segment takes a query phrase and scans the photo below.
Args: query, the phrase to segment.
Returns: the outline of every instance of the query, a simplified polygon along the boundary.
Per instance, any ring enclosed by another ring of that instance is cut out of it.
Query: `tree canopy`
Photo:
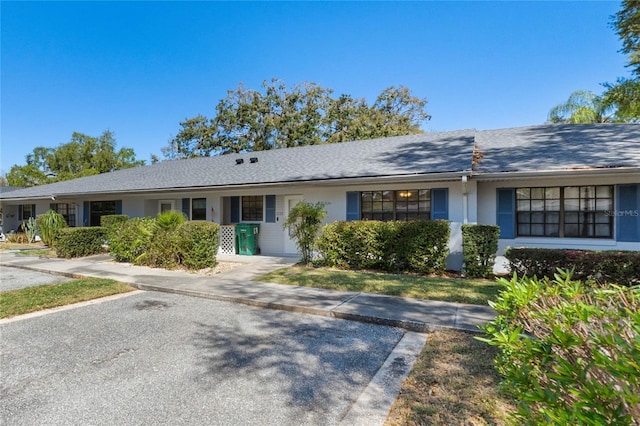
[[[549,112],[549,121],[554,122],[579,123],[622,122],[635,123],[640,121],[640,0],[623,0],[621,10],[611,17],[611,26],[618,35],[622,43],[621,52],[626,54],[628,58],[627,67],[631,68],[632,78],[618,78],[616,83],[604,83],[605,92],[601,95],[597,95],[591,92],[577,91],[571,94],[567,102],[556,106]]]
[[[390,87],[382,91],[373,104],[369,106],[365,99],[357,99],[345,94],[333,98],[333,90],[324,88],[314,83],[305,82],[288,88],[285,83],[277,79],[263,82],[261,91],[246,88],[242,83],[234,90],[229,90],[226,97],[218,102],[212,119],[202,115],[187,119],[180,123],[181,129],[162,151],[166,158],[185,158],[308,145],[420,133],[422,123],[431,117],[425,110],[426,100],[413,96],[407,87]]]
[[[75,132],[73,133],[70,141],[55,148],[37,147],[25,157],[26,165],[14,165],[6,176],[6,180],[10,186],[28,187],[61,181],[108,172],[116,170],[144,165],[144,161],[137,161],[133,148],[122,148],[116,151],[116,143],[113,132],[105,131],[98,138]]]
[[[613,112],[611,107],[604,104],[601,97],[592,92],[584,91],[576,91],[571,94],[567,101],[552,108],[549,114],[549,121],[553,123],[568,123],[575,124],[598,123],[605,123],[613,121]]]

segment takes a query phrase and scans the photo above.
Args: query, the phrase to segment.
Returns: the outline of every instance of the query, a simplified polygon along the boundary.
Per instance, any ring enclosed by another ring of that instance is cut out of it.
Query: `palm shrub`
[[[307,264],[311,263],[314,244],[318,235],[323,219],[327,213],[325,207],[327,203],[323,202],[311,203],[301,201],[290,210],[288,218],[283,224],[283,228],[289,228],[291,231],[291,235],[295,241],[300,251],[302,263]]]
[[[495,303],[491,303],[498,313],[497,318],[482,328],[489,336],[482,340],[501,349],[496,361],[497,370],[503,377],[503,388],[517,400],[518,407],[512,418],[514,424],[587,425],[640,425],[640,287],[597,286],[572,279],[570,272],[559,270],[553,280],[514,276],[511,280],[503,278],[497,280],[503,287]]]
[[[174,210],[170,210],[157,215],[155,224],[156,224],[157,229],[168,231],[177,230],[178,226],[187,221],[187,218],[184,213]]]
[[[54,245],[56,237],[60,230],[66,227],[67,225],[63,215],[53,210],[48,210],[45,214],[38,215],[36,219],[40,236],[44,244],[50,246]]]

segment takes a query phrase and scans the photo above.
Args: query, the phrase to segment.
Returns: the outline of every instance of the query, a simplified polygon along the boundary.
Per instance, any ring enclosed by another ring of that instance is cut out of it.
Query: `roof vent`
[[[239,165],[244,163],[244,160],[240,158],[235,160],[236,161],[236,165]]]
[[[256,157],[251,157],[250,159],[250,163],[256,163],[258,162],[258,158]]]

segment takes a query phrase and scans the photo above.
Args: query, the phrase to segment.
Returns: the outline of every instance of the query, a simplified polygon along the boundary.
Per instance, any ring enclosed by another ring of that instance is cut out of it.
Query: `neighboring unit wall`
[[[614,185],[614,214],[617,207],[618,185],[623,184],[640,184],[640,174],[622,174],[618,176],[569,178],[563,177],[540,179],[533,179],[492,182],[478,182],[478,222],[482,224],[497,224],[497,189],[502,188],[586,186],[591,185]],[[616,237],[619,224],[618,218],[614,217],[614,225],[613,238],[566,238],[544,237],[527,237],[501,238],[499,242],[499,254],[503,254],[507,247],[524,247],[557,248],[603,250],[640,250],[640,242],[617,241]]]

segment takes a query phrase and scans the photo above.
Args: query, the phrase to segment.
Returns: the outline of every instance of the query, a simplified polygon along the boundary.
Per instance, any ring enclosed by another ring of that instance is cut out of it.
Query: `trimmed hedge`
[[[217,263],[216,257],[219,245],[219,225],[213,222],[199,221],[181,223],[176,232],[177,236],[178,248],[182,265],[190,269],[200,269],[210,267],[215,267]]]
[[[57,234],[54,246],[58,257],[65,258],[70,258],[87,256],[104,252],[103,244],[106,238],[106,229],[102,227],[80,227],[78,228],[63,228]]]
[[[509,248],[505,255],[510,262],[512,271],[519,276],[541,277],[553,278],[558,269],[573,270],[573,275],[575,279],[586,281],[591,280],[598,284],[609,283],[615,283],[620,285],[629,286],[640,284],[640,252],[616,251],[598,251],[532,248]]]
[[[100,220],[100,224],[101,226],[106,228],[110,228],[113,226],[118,225],[128,220],[128,216],[127,215],[119,214],[116,214],[112,215],[107,215],[101,216]]]
[[[488,277],[493,275],[493,267],[498,247],[499,234],[500,230],[499,226],[487,225],[466,224],[462,226],[462,239],[465,275],[469,277],[478,278]]]
[[[393,221],[389,222],[375,221],[339,221],[324,226],[318,239],[316,246],[324,263],[329,266],[353,269],[375,269],[393,272],[407,271],[427,274],[444,272],[447,257],[450,230],[448,221],[434,220],[432,221]]]
[[[637,425],[640,419],[640,369],[638,365],[640,350],[640,287],[595,286],[572,280],[569,273],[560,271],[553,280],[513,276],[512,280],[498,279],[503,288],[495,303],[491,304],[499,315],[482,329],[489,335],[484,341],[501,349],[496,361],[497,370],[503,377],[503,389],[517,399],[517,411],[512,414],[512,424],[552,425]]]

